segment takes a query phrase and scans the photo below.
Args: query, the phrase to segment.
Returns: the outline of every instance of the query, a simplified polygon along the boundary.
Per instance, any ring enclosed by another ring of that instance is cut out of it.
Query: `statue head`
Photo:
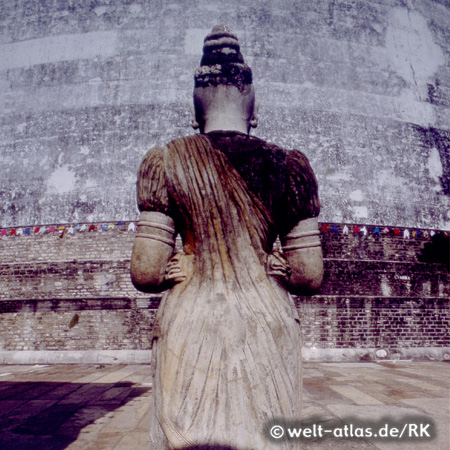
[[[228,30],[226,26],[220,25],[214,27],[204,40],[203,55],[200,65],[195,71],[194,104],[195,121],[202,132],[217,130],[235,130],[248,133],[250,128],[256,126],[257,121],[256,117],[255,96],[252,80],[252,72],[249,66],[245,63],[241,53],[237,36]]]

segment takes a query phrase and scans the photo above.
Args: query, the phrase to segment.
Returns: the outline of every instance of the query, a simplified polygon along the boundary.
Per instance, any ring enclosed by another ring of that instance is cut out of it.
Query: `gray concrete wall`
[[[215,23],[227,23],[240,37],[244,56],[253,69],[260,106],[260,124],[256,135],[289,148],[299,148],[308,155],[320,181],[322,205],[321,221],[376,223],[412,227],[450,229],[450,4],[443,0],[272,0],[268,1],[244,0],[135,0],[76,0],[3,0],[0,13],[0,226],[136,219],[134,186],[137,167],[146,149],[180,136],[191,134],[189,104],[193,84],[192,75],[201,57],[202,39]]]

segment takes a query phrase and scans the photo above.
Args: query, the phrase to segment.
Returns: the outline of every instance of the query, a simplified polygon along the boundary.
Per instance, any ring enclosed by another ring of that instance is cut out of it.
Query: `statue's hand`
[[[188,277],[190,273],[191,260],[192,256],[187,255],[183,252],[178,252],[170,259],[166,267],[165,274],[165,281],[171,283],[179,283],[185,281]]]
[[[272,253],[268,255],[267,264],[267,275],[287,280],[289,279],[291,273],[291,269],[287,260],[285,256],[277,250],[273,250]]]

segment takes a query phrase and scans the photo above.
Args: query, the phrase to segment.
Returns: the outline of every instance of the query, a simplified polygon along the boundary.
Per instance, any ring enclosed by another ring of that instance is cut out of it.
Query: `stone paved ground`
[[[41,450],[134,450],[150,448],[148,435],[151,403],[151,382],[148,365],[81,365],[68,365],[0,366],[0,450]],[[308,449],[377,449],[383,450],[438,449],[450,449],[450,417],[449,412],[450,364],[441,362],[387,362],[383,363],[306,363],[304,371],[304,418],[319,418],[331,426],[336,419],[346,420],[350,417],[362,420],[376,420],[382,418],[406,422],[405,416],[414,415],[431,418],[436,425],[437,437],[431,441],[359,441],[332,439],[309,441],[304,447]]]

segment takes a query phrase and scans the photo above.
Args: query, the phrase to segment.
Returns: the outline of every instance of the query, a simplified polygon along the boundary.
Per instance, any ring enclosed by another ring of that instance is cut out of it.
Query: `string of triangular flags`
[[[122,221],[115,223],[100,223],[82,224],[63,226],[52,225],[47,227],[45,225],[41,226],[26,227],[22,228],[3,229],[0,233],[0,237],[14,236],[18,236],[41,235],[58,233],[61,238],[65,235],[73,235],[76,231],[81,233],[86,232],[99,231],[103,232],[112,230],[118,227],[126,227],[126,223]],[[136,223],[130,222],[127,227],[127,231],[136,231]]]
[[[352,234],[366,236],[370,234],[376,236],[385,235],[402,236],[406,239],[413,238],[418,238],[422,237],[426,238],[434,236],[437,232],[433,231],[416,229],[410,230],[406,228],[401,231],[401,229],[397,227],[378,227],[380,226],[370,227],[370,233],[367,226],[361,226],[355,225],[352,227],[346,224],[340,227],[336,224],[322,224],[321,229],[323,233],[330,232],[338,234],[339,233],[346,235]],[[444,235],[448,235],[448,233],[444,231]]]
[[[97,231],[104,232],[112,230],[118,227],[124,228],[132,232],[136,231],[136,222],[129,223],[122,221],[115,223],[100,223],[82,224],[63,226],[52,225],[47,227],[44,225],[40,226],[6,229],[2,229],[0,233],[1,238],[9,236],[20,236],[52,234],[58,233],[61,238],[65,235],[72,235],[76,233],[91,232]],[[332,232],[333,233],[347,235],[351,234],[365,236],[371,234],[375,236],[387,235],[402,236],[406,239],[413,238],[426,238],[434,236],[436,232],[432,230],[424,230],[416,229],[410,230],[406,228],[402,230],[397,227],[389,227],[369,226],[369,228],[365,225],[361,226],[357,225],[352,226],[348,225],[327,224],[323,223],[321,227],[322,233]],[[448,235],[447,231],[442,234]]]

